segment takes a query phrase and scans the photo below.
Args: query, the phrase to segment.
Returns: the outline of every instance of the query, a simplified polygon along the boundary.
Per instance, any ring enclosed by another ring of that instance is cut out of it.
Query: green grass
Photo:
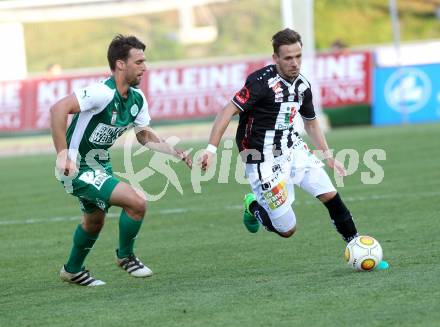
[[[136,253],[156,272],[152,278],[141,280],[131,278],[114,264],[114,249],[117,243],[117,219],[109,217],[100,237],[86,263],[95,276],[106,281],[107,285],[97,288],[85,288],[63,283],[58,279],[58,272],[70,249],[72,234],[80,213],[75,198],[65,194],[53,175],[53,157],[45,155],[0,159],[0,169],[2,214],[0,218],[1,261],[0,326],[192,326],[411,326],[438,326],[440,289],[440,257],[438,249],[438,227],[440,173],[438,162],[440,155],[439,124],[399,127],[337,129],[328,134],[329,141],[336,149],[353,148],[363,154],[368,148],[384,148],[388,158],[380,163],[386,172],[383,182],[377,185],[363,185],[359,173],[369,171],[364,165],[354,174],[345,179],[345,186],[339,189],[355,217],[359,230],[378,238],[391,265],[389,272],[354,273],[343,261],[344,244],[331,226],[325,208],[299,189],[295,206],[299,229],[292,239],[283,239],[263,230],[254,235],[247,233],[241,222],[241,199],[249,187],[232,182],[220,185],[216,179],[202,183],[202,194],[193,194],[188,170],[181,164],[174,165],[185,192],[181,195],[171,186],[161,201],[149,203],[149,213],[137,242]],[[150,192],[159,192],[164,184],[164,177],[153,175],[142,184]],[[114,171],[124,171],[121,149],[113,152]],[[137,168],[149,161],[144,153],[137,158]],[[113,217],[119,212],[113,207],[110,212]],[[185,210],[180,213],[171,213],[172,209]]]

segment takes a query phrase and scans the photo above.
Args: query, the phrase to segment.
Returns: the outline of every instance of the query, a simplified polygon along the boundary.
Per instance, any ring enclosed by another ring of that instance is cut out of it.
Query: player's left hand
[[[176,153],[176,157],[180,159],[185,162],[187,166],[191,169],[192,167],[192,160],[188,152],[186,152],[180,149],[175,149]]]
[[[339,176],[343,177],[347,176],[347,172],[342,163],[332,157],[327,159],[327,163],[330,168],[336,171]]]

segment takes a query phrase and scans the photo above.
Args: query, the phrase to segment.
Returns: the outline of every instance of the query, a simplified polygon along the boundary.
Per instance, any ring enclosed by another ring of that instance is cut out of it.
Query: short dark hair
[[[139,39],[134,36],[124,36],[120,34],[114,37],[110,44],[108,48],[107,57],[110,68],[113,72],[115,69],[117,59],[118,60],[125,60],[129,57],[129,52],[132,48],[139,49],[144,51],[146,46]]]
[[[299,33],[289,28],[280,31],[273,35],[272,40],[272,44],[274,52],[274,53],[278,54],[279,48],[283,45],[290,45],[299,42],[302,47],[302,42],[301,37]]]

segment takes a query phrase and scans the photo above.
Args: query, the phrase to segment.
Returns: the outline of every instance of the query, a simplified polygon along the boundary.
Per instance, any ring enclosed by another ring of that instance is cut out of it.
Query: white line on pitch
[[[425,192],[421,193],[393,194],[380,194],[365,196],[351,196],[343,197],[345,201],[350,202],[374,200],[379,200],[405,197],[436,196],[440,195],[440,192]],[[24,225],[29,224],[71,221],[80,221],[80,213],[76,216],[59,216],[39,219],[33,218],[22,220],[10,220],[0,221],[0,225],[18,225],[16,224]],[[166,215],[190,212],[197,212],[206,211],[206,209],[201,207],[194,207],[190,209],[186,208],[174,208],[158,210],[153,210],[149,212],[149,215]],[[221,207],[227,210],[239,210],[243,208],[243,204],[239,205],[231,205]],[[304,201],[296,201],[295,205],[310,205],[318,202],[316,200],[308,200]],[[119,213],[109,213],[105,216],[108,218],[115,218],[119,217]]]

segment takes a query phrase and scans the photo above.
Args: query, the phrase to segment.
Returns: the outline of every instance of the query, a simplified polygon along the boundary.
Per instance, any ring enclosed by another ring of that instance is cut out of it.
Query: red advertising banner
[[[242,86],[250,73],[272,62],[264,58],[196,65],[185,65],[174,67],[151,67],[142,80],[140,87],[144,92],[148,101],[150,114],[153,120],[180,120],[198,118],[215,115],[232,97]],[[21,81],[0,82],[0,132],[45,130],[49,128],[49,117],[51,105],[74,90],[105,79],[109,74],[104,72],[99,74],[62,76],[55,78],[38,78]],[[370,103],[371,54],[366,52],[341,54],[321,54],[317,56],[314,67],[316,78],[315,83],[319,85],[323,107],[327,108],[348,105]]]
[[[322,108],[337,107],[358,104],[367,104],[371,102],[371,85],[372,55],[368,52],[353,52],[355,53],[325,54],[321,54],[317,56],[314,67],[315,71],[315,77],[320,89],[321,95]]]
[[[30,106],[31,110],[27,114],[32,117],[32,129],[49,129],[50,113],[50,108],[56,101],[69,94],[72,94],[74,90],[104,80],[107,76],[104,74],[96,74],[98,75],[78,76],[71,76],[53,79],[37,79],[30,81],[31,92],[36,95],[32,98],[33,102]]]
[[[24,81],[8,81],[6,82],[0,82],[0,131],[4,131],[23,130],[25,127],[25,122],[23,100],[23,91]]]
[[[149,103],[149,109],[152,119],[172,120],[197,118],[214,115],[221,108],[229,102],[234,94],[241,88],[245,81],[248,74],[254,70],[264,66],[266,61],[262,60],[242,62],[244,61],[217,64],[152,69],[148,72],[145,92]]]

